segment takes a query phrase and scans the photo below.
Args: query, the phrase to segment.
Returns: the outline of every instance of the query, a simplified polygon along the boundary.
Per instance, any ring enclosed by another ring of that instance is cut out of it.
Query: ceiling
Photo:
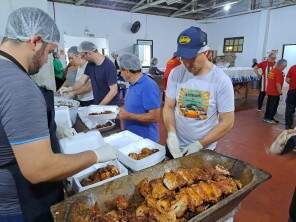
[[[137,13],[149,14],[189,19],[200,20],[217,18],[225,16],[230,16],[237,13],[241,13],[253,10],[271,7],[280,7],[282,6],[296,4],[296,0],[48,0],[50,1],[71,4],[81,6],[95,7]],[[224,10],[224,5],[232,5],[228,12]]]

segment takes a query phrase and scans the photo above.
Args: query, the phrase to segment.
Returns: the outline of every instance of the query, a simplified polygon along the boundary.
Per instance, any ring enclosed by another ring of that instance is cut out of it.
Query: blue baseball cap
[[[200,28],[191,26],[193,27],[189,28],[183,31],[182,31],[177,40],[177,56],[178,56],[185,59],[192,59],[196,57],[196,56],[200,51],[203,47],[207,46],[207,34],[200,29]]]

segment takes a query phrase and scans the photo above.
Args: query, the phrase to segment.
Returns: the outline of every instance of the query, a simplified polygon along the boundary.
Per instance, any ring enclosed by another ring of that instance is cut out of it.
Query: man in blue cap
[[[174,69],[169,77],[166,93],[166,99],[163,113],[165,126],[168,132],[167,145],[171,155],[175,158],[182,157],[185,153],[190,154],[197,152],[204,148],[214,150],[219,139],[232,129],[234,122],[234,94],[232,82],[228,76],[219,68],[209,61],[206,54],[209,48],[207,45],[207,34],[197,27],[190,27],[182,32],[177,39],[177,55],[181,58],[182,64]]]

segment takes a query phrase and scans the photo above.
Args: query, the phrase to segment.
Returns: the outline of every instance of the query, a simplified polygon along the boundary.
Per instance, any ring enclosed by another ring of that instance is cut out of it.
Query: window
[[[142,67],[145,68],[150,67],[150,63],[153,56],[153,40],[137,40],[136,50],[136,54],[137,54],[142,64]]]
[[[226,53],[242,53],[243,51],[244,37],[234,37],[232,38],[225,38],[224,41],[224,45],[223,52]]]

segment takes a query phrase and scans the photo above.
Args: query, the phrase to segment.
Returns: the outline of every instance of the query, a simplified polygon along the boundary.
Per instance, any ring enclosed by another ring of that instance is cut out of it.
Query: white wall
[[[276,9],[271,11],[270,17],[271,17],[270,21],[269,36],[267,43],[267,48],[270,49],[278,49],[279,51],[279,56],[282,56],[282,50],[283,44],[296,44],[296,30],[295,26],[296,20],[296,6],[290,6],[292,7],[288,7]]]
[[[144,39],[153,40],[154,44],[154,56],[159,59],[159,67],[164,68],[165,63],[176,49],[176,40],[179,33],[183,30],[193,25],[197,25],[196,21],[155,16],[108,10],[72,5],[55,3],[56,13],[56,22],[61,32],[69,35],[78,36],[84,36],[84,29],[87,27],[89,31],[99,37],[107,38],[109,41],[109,47],[111,52],[116,50],[120,52],[132,50],[133,43],[134,45],[137,39]],[[140,21],[142,25],[140,31],[136,34],[131,34],[130,29],[131,23],[137,20]],[[48,6],[49,12],[53,15],[52,3],[48,2]]]
[[[257,46],[258,38],[259,34],[258,21],[260,21],[260,13],[251,14],[233,17],[218,20],[214,23],[207,24],[206,30],[208,35],[209,45],[214,49],[218,51],[218,55],[223,55],[223,50],[224,38],[233,37],[237,37],[244,36],[244,44],[243,53],[237,53],[236,66],[250,66],[252,59],[256,57],[258,44]]]

